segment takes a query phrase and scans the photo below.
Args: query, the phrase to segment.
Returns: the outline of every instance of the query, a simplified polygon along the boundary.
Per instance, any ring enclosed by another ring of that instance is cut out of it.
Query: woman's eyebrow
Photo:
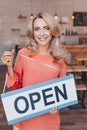
[[[50,26],[46,25],[44,26],[43,27],[43,28],[48,27]],[[36,28],[40,28],[42,27],[36,26],[33,27]]]

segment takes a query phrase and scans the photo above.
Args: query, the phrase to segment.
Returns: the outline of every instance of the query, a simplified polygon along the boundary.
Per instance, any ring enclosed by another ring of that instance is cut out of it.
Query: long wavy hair
[[[38,53],[38,45],[35,40],[34,37],[34,32],[33,25],[34,27],[34,22],[37,18],[41,18],[42,19],[48,24],[51,31],[52,37],[51,41],[50,42],[49,49],[49,53],[54,57],[54,61],[59,63],[60,61],[60,63],[65,62],[66,64],[66,58],[67,54],[65,49],[60,45],[59,46],[59,42],[58,42],[61,35],[61,30],[59,26],[57,21],[49,14],[44,12],[41,12],[37,14],[36,17],[29,22],[27,30],[27,35],[29,39],[28,47],[29,51],[30,49],[31,55]]]

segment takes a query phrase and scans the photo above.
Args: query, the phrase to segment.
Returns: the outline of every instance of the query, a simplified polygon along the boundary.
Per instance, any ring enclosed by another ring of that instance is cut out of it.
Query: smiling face
[[[34,38],[38,45],[39,46],[49,46],[50,42],[52,38],[52,35],[48,24],[41,18],[37,18],[34,22],[34,28],[33,26],[34,30]]]

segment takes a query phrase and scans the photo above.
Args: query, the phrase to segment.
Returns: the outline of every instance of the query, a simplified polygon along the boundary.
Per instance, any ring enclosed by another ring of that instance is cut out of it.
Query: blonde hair
[[[51,31],[52,37],[51,42],[50,40],[49,50],[50,54],[54,56],[55,61],[62,61],[66,62],[66,52],[64,48],[60,47],[58,40],[60,38],[61,34],[61,30],[59,26],[57,21],[50,15],[49,14],[44,12],[39,12],[41,13],[38,13],[36,17],[29,22],[27,30],[27,35],[29,38],[29,40],[28,47],[32,54],[38,53],[38,46],[36,42],[35,41],[33,31],[34,33],[33,28],[34,22],[37,18],[41,18],[42,19],[48,24]]]

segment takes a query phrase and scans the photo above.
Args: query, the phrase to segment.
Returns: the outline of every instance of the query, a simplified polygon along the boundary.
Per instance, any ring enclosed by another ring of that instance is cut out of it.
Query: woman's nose
[[[40,31],[40,35],[43,35],[44,34],[44,30],[42,28]]]

